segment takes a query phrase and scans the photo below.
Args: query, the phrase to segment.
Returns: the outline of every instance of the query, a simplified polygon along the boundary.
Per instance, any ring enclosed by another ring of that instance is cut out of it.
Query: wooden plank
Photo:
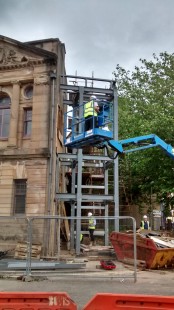
[[[19,259],[26,259],[27,257],[27,252],[26,254],[22,253],[15,252],[14,258]],[[30,257],[34,259],[38,259],[39,261],[40,257],[40,254],[36,255],[31,254],[31,256]]]
[[[137,267],[146,268],[146,262],[143,260],[136,260],[136,263]],[[125,258],[121,261],[125,264],[135,265],[134,264],[134,259],[129,258]]]
[[[69,224],[67,219],[65,219],[63,220],[64,224],[64,225],[66,236],[65,236],[67,241],[71,240],[70,239],[70,233]],[[63,201],[61,201],[60,204],[60,212],[62,216],[66,216],[66,211]]]
[[[18,242],[16,246],[15,251],[14,258],[22,259],[26,259],[27,257],[28,248],[28,244],[25,242],[21,243],[23,242]],[[32,244],[31,251],[31,258],[40,259],[41,252],[42,246],[39,244]]]

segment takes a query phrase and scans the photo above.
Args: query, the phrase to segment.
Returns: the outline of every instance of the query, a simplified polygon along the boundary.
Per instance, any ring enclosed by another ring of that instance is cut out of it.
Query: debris
[[[163,238],[151,236],[148,237],[153,240],[156,244],[158,246],[164,248],[174,248],[174,244],[172,239],[170,240],[166,240]]]
[[[136,266],[143,269],[146,269],[146,262],[143,260],[136,260]],[[123,261],[124,264],[133,265],[134,265],[134,259],[128,258],[124,258]]]
[[[102,268],[106,270],[111,270],[116,268],[116,266],[113,261],[109,260],[101,260],[100,263]]]
[[[9,250],[5,251],[0,251],[0,259],[1,259],[6,256],[9,251],[10,251],[12,250]]]

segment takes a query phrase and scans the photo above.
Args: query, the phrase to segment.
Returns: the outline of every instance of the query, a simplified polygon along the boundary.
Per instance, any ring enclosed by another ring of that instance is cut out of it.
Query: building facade
[[[0,224],[0,241],[1,247],[8,244],[9,249],[18,240],[24,240],[27,234],[26,230],[27,225],[22,222],[19,218],[30,216],[56,215],[56,207],[54,202],[55,194],[55,179],[56,153],[63,151],[63,107],[59,87],[59,76],[65,73],[65,46],[57,39],[50,39],[28,42],[23,43],[6,37],[0,36]],[[33,238],[39,242],[44,240],[44,246],[47,252],[52,252],[54,247],[50,242],[52,234],[54,234],[54,225],[39,220],[33,224]],[[9,222],[9,218],[16,216],[16,223]]]

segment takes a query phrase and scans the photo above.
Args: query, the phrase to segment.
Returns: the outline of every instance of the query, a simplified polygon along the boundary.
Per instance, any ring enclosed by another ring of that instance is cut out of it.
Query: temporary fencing
[[[41,269],[52,269],[53,260],[58,263],[61,255],[60,240],[60,232],[61,222],[65,220],[74,221],[74,223],[83,220],[89,221],[89,217],[46,216],[36,216],[34,217],[0,217],[1,234],[0,235],[1,241],[6,239],[8,239],[8,231],[12,238],[11,248],[15,249],[15,256],[12,258],[23,259],[23,263],[13,260],[13,264],[8,264],[9,270],[13,268],[13,270],[17,269],[24,270],[24,276],[31,276],[34,270]],[[112,249],[113,256],[108,258],[108,260],[114,260],[115,268],[108,268],[106,272],[99,270],[104,265],[99,263],[105,259],[105,248],[103,247],[103,251],[96,253],[99,248],[88,249],[88,254],[83,255],[89,255],[89,261],[90,259],[90,250],[91,252],[91,256],[97,257],[99,267],[94,270],[95,274],[95,278],[119,278],[124,279],[132,278],[135,283],[137,279],[136,250],[136,222],[134,218],[125,216],[121,217],[110,216],[106,217],[102,216],[96,216],[96,222],[107,221],[109,236],[114,229],[115,223],[119,230],[128,230],[132,233],[134,242],[131,249],[132,261],[131,259],[132,266],[126,268],[124,263],[119,261],[119,253]],[[50,246],[51,242],[54,246],[54,252],[49,256],[44,254],[44,246],[46,245]],[[79,247],[80,249],[80,238],[77,238],[78,234],[74,235],[75,241],[75,251]],[[51,263],[49,262],[50,267],[44,265],[44,260],[52,257]],[[94,277],[92,272],[84,273],[84,278]],[[48,236],[46,228],[52,229],[52,234]],[[2,261],[0,261],[0,270],[4,268]],[[77,272],[77,277],[81,276],[79,272]],[[57,273],[60,271],[58,266]],[[64,276],[68,275],[67,271]],[[12,234],[16,231],[13,237]],[[111,243],[109,248],[112,248]],[[80,233],[87,233],[83,231]],[[99,246],[101,243],[99,239]],[[41,245],[42,247],[42,254],[41,251]],[[127,251],[130,251],[129,247]],[[41,257],[42,261],[39,261]],[[61,277],[62,275],[62,269],[61,271]],[[48,243],[44,241],[48,241]],[[65,270],[66,266],[64,266]]]

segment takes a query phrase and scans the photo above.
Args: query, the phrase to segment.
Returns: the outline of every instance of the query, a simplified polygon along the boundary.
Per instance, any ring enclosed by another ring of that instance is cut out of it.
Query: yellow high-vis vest
[[[96,222],[94,218],[90,218],[89,220],[89,224],[88,228],[91,229],[95,229],[95,224]]]
[[[83,238],[83,234],[80,234],[80,242],[81,242]]]
[[[89,116],[97,116],[97,113],[94,108],[94,102],[93,100],[88,102],[84,105],[84,118],[88,117]]]
[[[145,222],[143,221],[141,221],[141,228],[146,229],[144,228]],[[148,226],[148,230],[149,228],[149,221],[146,221],[146,222]]]

